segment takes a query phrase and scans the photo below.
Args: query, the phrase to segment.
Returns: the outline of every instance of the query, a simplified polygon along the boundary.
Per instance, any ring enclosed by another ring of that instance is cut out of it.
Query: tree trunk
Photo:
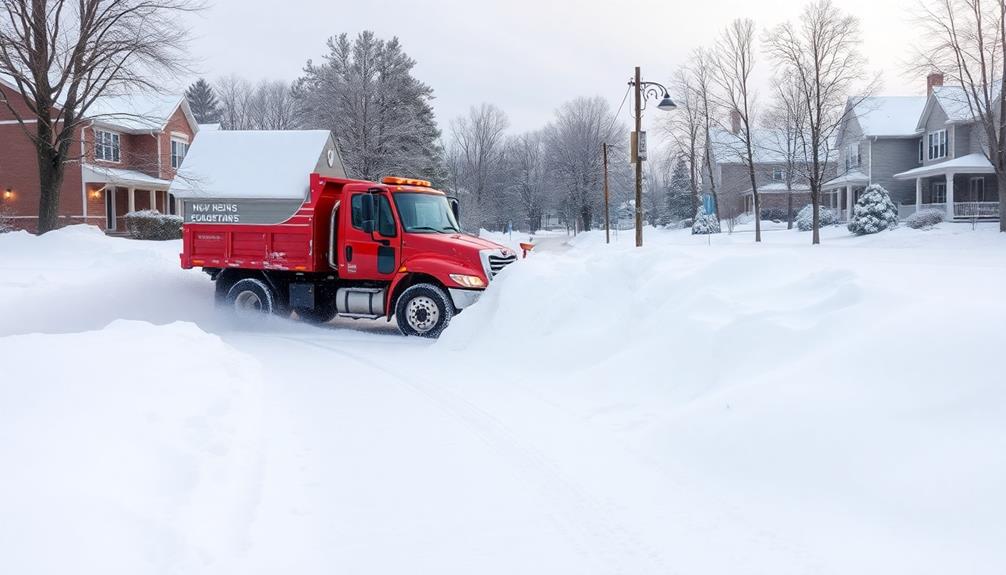
[[[1000,232],[1006,233],[1006,174],[997,176],[997,184],[999,200],[999,210]]]
[[[36,154],[39,174],[40,190],[37,233],[43,234],[58,228],[58,219],[60,195],[60,191],[65,171],[62,158],[66,155],[51,146],[53,127],[45,122],[38,122],[37,127],[37,135],[39,143],[36,147]]]
[[[787,195],[787,229],[790,230],[792,229],[793,221],[793,195],[791,190]]]
[[[749,174],[752,187],[754,216],[755,224],[756,242],[761,242],[761,229],[760,200],[757,188],[755,171],[753,162],[748,162]],[[752,154],[750,152],[750,143],[748,146],[749,152],[748,159],[752,158]]]

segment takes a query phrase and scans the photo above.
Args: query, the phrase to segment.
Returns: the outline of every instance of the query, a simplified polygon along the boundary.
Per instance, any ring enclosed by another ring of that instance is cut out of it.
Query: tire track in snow
[[[668,573],[673,571],[659,552],[611,516],[602,505],[571,480],[541,451],[518,437],[499,419],[466,399],[438,384],[412,374],[404,375],[351,352],[311,340],[276,334],[247,334],[255,337],[280,339],[338,354],[360,365],[383,372],[397,382],[424,397],[433,404],[470,428],[484,443],[505,460],[516,465],[521,475],[555,508],[550,517],[581,551],[603,567],[603,573]]]

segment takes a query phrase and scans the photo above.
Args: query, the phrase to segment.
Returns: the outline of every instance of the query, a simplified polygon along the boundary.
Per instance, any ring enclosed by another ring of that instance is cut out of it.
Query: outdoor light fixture
[[[635,166],[635,223],[636,247],[641,247],[643,242],[642,228],[643,224],[642,185],[642,163],[645,159],[645,134],[641,129],[642,112],[648,100],[660,98],[657,109],[663,111],[670,111],[676,109],[676,105],[671,99],[665,86],[659,83],[642,81],[640,77],[640,68],[636,66],[634,72],[634,77],[628,83],[634,91],[635,113],[635,131],[633,151],[636,155],[633,159]]]
[[[3,199],[6,200],[10,200],[13,198],[14,194],[13,190],[10,188],[8,188],[4,190],[3,195]]]

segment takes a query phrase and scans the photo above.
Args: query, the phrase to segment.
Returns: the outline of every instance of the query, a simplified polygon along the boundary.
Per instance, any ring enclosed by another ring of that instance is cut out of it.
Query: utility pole
[[[642,195],[642,165],[639,156],[639,145],[641,134],[641,118],[642,114],[641,103],[641,91],[640,67],[636,65],[634,76],[635,129],[635,140],[636,144],[630,152],[635,155],[633,159],[635,166],[635,243],[637,248],[643,246],[643,234],[642,230],[643,220]]]
[[[605,226],[606,244],[610,244],[610,231],[609,208],[609,197],[608,174],[608,159],[607,144],[602,142],[603,158],[603,164],[604,170],[603,174],[604,192],[604,208]]]

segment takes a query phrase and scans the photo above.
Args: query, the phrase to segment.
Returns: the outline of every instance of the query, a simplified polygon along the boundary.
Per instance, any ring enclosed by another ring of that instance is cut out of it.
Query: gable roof
[[[128,133],[146,133],[163,130],[170,119],[180,107],[194,133],[200,130],[186,99],[182,96],[151,93],[136,93],[121,96],[102,96],[91,105],[86,114],[88,118],[95,122],[113,127]]]
[[[129,95],[113,95],[101,96],[91,105],[86,114],[86,118],[95,122],[109,126],[126,133],[146,133],[163,130],[167,123],[177,110],[181,108],[194,133],[199,132],[199,127],[185,97],[176,95],[167,95],[149,92],[137,92]],[[20,94],[18,87],[11,77],[0,73],[0,84],[13,92]],[[57,109],[63,104],[59,100],[56,104]]]
[[[864,136],[869,137],[908,137],[916,135],[919,119],[927,103],[927,98],[923,96],[873,96],[864,98],[856,104],[852,112],[859,124]]]
[[[306,199],[310,184],[310,174],[317,171],[336,177],[345,177],[345,171],[334,139],[328,130],[298,130],[294,131],[208,131],[195,138],[169,190],[174,196],[186,198],[279,199]],[[332,154],[330,166],[328,162],[329,150]]]

